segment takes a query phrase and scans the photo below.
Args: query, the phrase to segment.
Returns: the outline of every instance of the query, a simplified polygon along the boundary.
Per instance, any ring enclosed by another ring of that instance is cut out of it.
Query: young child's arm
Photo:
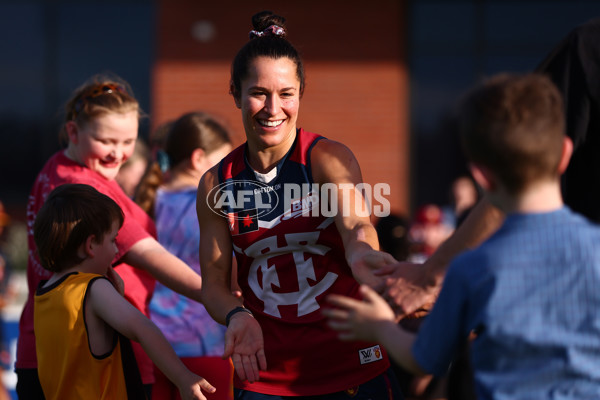
[[[344,340],[361,340],[379,343],[385,347],[390,355],[395,360],[405,369],[416,374],[425,374],[414,358],[411,351],[416,336],[402,329],[395,321],[395,314],[386,301],[373,290],[365,285],[361,285],[360,291],[364,298],[364,302],[347,297],[338,295],[329,295],[326,300],[337,308],[323,309],[323,314],[329,318],[328,325],[335,330],[339,331],[339,339]]]
[[[177,385],[183,399],[206,400],[205,396],[201,393],[201,388],[212,394],[216,389],[204,379],[191,372],[185,367],[159,329],[145,316],[122,297],[118,293],[108,280],[98,279],[88,289],[87,300],[92,311],[114,329],[130,339],[139,342],[150,358],[171,381]]]

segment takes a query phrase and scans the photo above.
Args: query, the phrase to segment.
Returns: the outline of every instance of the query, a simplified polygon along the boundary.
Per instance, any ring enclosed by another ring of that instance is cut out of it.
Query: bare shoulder
[[[200,180],[198,187],[198,194],[202,194],[206,195],[216,186],[217,186],[219,182],[218,173],[219,168],[219,164],[212,167],[204,173]]]
[[[336,181],[339,179],[346,180],[353,176],[352,181],[356,179],[356,174],[361,175],[359,166],[356,158],[351,150],[345,145],[336,141],[325,139],[327,140],[320,140],[314,147],[311,154],[311,168],[315,182],[322,183]]]
[[[204,173],[198,185],[196,206],[199,214],[203,209],[209,209],[214,206],[214,203],[210,204],[209,203],[211,197],[210,194],[213,189],[219,185],[219,165],[217,164]]]
[[[340,142],[328,139],[324,139],[318,141],[315,145],[312,151],[311,156],[313,160],[330,160],[331,158],[342,159],[355,159],[354,155],[351,150],[347,146]]]
[[[86,304],[90,307],[92,312],[88,315],[94,315],[106,321],[108,316],[116,313],[123,305],[125,303],[129,304],[118,292],[109,280],[104,278],[98,278],[91,281],[86,292]]]
[[[196,207],[199,223],[202,228],[209,228],[206,234],[201,235],[203,237],[215,234],[217,228],[227,227],[227,221],[219,211],[217,204],[217,195],[216,189],[220,183],[218,173],[218,164],[206,172],[202,177],[199,183],[197,194]]]
[[[93,303],[103,304],[103,301],[114,296],[121,298],[120,294],[118,292],[109,280],[103,277],[99,277],[92,280],[89,285],[87,291],[87,295],[88,299]]]

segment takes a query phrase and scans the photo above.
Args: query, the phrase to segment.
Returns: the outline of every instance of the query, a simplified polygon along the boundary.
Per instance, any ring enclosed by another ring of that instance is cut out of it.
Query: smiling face
[[[250,63],[247,76],[241,83],[241,92],[239,98],[235,99],[237,107],[241,109],[245,132],[250,148],[258,150],[280,146],[286,147],[291,145],[295,137],[300,95],[300,82],[297,75],[296,64],[287,57],[276,59],[261,56],[256,58]]]
[[[88,123],[79,125],[73,121],[68,122],[66,128],[69,139],[69,143],[66,154],[71,159],[97,172],[109,180],[114,180],[121,166],[133,153],[138,131],[138,111],[130,111],[125,113],[107,113],[94,118]]]

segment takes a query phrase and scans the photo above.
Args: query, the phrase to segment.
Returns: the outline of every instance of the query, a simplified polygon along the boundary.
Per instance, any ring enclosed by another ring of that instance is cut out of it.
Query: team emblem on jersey
[[[279,306],[292,305],[297,305],[297,319],[319,310],[320,306],[317,298],[324,293],[334,284],[338,275],[330,271],[318,280],[310,254],[322,256],[329,251],[329,247],[317,243],[320,232],[305,232],[285,234],[285,244],[278,241],[276,236],[272,236],[256,241],[245,249],[246,256],[254,258],[249,270],[248,284],[258,299],[264,302],[264,313],[277,318],[281,318]],[[284,292],[281,288],[282,283],[276,267],[269,258],[281,254],[292,254],[293,261],[285,271],[289,273],[295,269],[296,290]]]
[[[234,213],[228,213],[229,226],[231,233],[233,236],[247,233],[257,231],[258,229],[258,213],[257,209],[253,209],[249,210],[245,210]]]

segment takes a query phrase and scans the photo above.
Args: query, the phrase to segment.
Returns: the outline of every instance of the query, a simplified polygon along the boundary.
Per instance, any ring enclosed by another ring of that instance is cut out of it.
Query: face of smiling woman
[[[281,148],[285,153],[292,144],[295,138],[300,96],[300,84],[297,74],[295,63],[287,57],[276,59],[261,56],[254,59],[250,64],[248,70],[248,75],[241,83],[241,90],[240,97],[236,99],[236,106],[241,109],[244,127],[250,150],[259,151],[274,148]]]
[[[67,123],[67,131],[69,139],[69,143],[66,153],[67,157],[97,172],[109,180],[114,180],[121,166],[133,153],[138,131],[138,114],[136,110],[124,113],[107,113],[94,118],[88,124],[78,125],[72,121]]]

